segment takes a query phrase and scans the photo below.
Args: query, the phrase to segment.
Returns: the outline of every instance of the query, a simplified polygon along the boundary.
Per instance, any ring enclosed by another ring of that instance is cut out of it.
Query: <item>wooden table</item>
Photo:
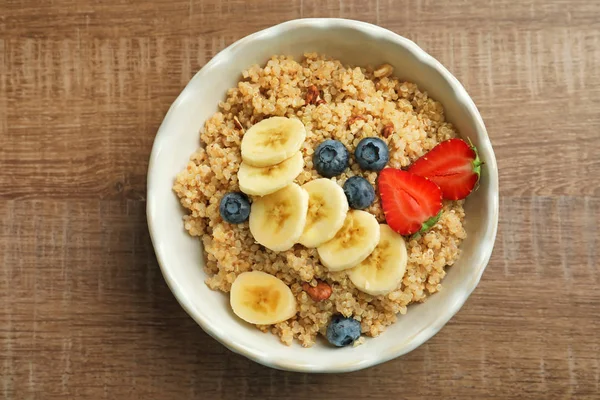
[[[362,399],[488,399],[600,399],[600,118],[600,2],[576,0],[413,1],[303,0],[290,1],[188,0],[119,1],[115,0],[2,0],[0,8],[0,388],[3,399]],[[413,39],[442,62],[461,80],[482,111],[498,158],[501,185],[500,226],[494,254],[481,283],[463,308],[437,336],[410,354],[386,364],[348,375],[320,376],[273,371],[232,353],[208,336],[181,310],[162,278],[151,245],[145,219],[146,168],[154,136],[167,109],[193,74],[219,50],[250,33],[288,19],[323,16],[353,18],[375,23]]]

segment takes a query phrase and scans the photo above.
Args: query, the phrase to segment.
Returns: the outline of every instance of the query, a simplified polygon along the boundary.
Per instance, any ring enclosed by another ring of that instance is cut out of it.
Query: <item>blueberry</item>
[[[338,347],[346,346],[352,343],[361,336],[361,327],[360,322],[352,318],[345,317],[341,315],[334,315],[331,320],[327,328],[326,335],[327,338],[330,343]]]
[[[353,176],[347,180],[343,186],[344,192],[348,200],[350,207],[354,209],[364,209],[373,203],[375,196],[375,192],[373,187],[365,178],[358,176]]]
[[[221,200],[219,207],[220,214],[224,221],[234,224],[238,224],[248,220],[250,212],[250,202],[248,198],[244,193],[238,192],[229,192]]]
[[[349,166],[349,153],[345,146],[340,142],[336,140],[326,140],[317,147],[313,156],[313,164],[318,173],[323,176],[329,178],[339,175]]]
[[[383,169],[389,160],[389,151],[385,142],[379,138],[369,137],[361,140],[357,146],[354,154],[356,160],[362,169],[366,170],[379,171]]]

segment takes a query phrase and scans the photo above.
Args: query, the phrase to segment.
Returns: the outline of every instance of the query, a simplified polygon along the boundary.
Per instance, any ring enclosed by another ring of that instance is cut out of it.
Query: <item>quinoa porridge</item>
[[[443,107],[414,84],[395,79],[392,66],[385,65],[374,68],[347,67],[338,61],[314,54],[306,54],[300,62],[286,56],[273,56],[264,67],[254,65],[245,71],[236,87],[229,89],[217,112],[206,121],[200,136],[203,146],[194,153],[186,167],[176,178],[174,190],[188,213],[184,218],[185,230],[202,241],[205,255],[206,284],[212,289],[229,293],[237,277],[244,272],[261,271],[276,277],[290,289],[294,306],[284,320],[271,324],[261,324],[261,320],[246,320],[255,324],[261,331],[274,333],[288,346],[295,339],[305,347],[313,345],[320,334],[328,337],[328,325],[344,320],[357,321],[358,336],[377,336],[414,302],[424,302],[427,296],[440,290],[446,267],[453,265],[459,256],[461,241],[465,238],[463,200],[450,200],[438,194],[441,210],[430,229],[409,235],[399,231],[388,221],[406,250],[406,261],[396,286],[382,294],[374,295],[358,289],[347,270],[325,267],[321,250],[296,243],[288,250],[273,251],[258,243],[247,220],[233,224],[224,220],[220,208],[222,200],[228,193],[243,191],[252,203],[252,214],[259,196],[240,189],[243,137],[258,122],[277,116],[300,121],[306,130],[305,139],[299,144],[298,169],[293,182],[300,186],[324,178],[313,163],[318,146],[330,138],[341,143],[348,149],[347,168],[329,179],[341,187],[352,176],[364,177],[375,194],[363,210],[374,216],[378,224],[385,224],[394,210],[384,212],[381,200],[383,173],[365,168],[353,154],[364,138],[380,138],[389,153],[385,170],[405,170],[418,159],[441,143],[458,136],[453,126],[445,121]],[[352,342],[359,345],[363,339],[354,335]]]

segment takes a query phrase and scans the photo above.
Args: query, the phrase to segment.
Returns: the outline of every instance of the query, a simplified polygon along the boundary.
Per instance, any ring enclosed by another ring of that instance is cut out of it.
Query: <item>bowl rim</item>
[[[219,52],[194,75],[169,108],[156,134],[150,156],[147,177],[147,199],[146,216],[151,239],[162,274],[169,288],[182,308],[187,312],[206,333],[221,343],[230,350],[263,365],[276,369],[300,372],[325,373],[335,373],[355,371],[389,361],[410,352],[431,338],[459,311],[478,284],[491,256],[498,228],[499,198],[499,190],[497,164],[494,152],[481,116],[475,104],[462,85],[443,65],[412,41],[390,30],[365,22],[339,18],[307,18],[290,20],[253,33],[240,39]],[[480,260],[475,277],[469,281],[461,291],[464,295],[450,307],[449,311],[441,315],[429,326],[436,329],[423,329],[404,342],[384,354],[356,363],[318,366],[318,367],[295,363],[291,360],[284,360],[271,353],[261,353],[235,342],[217,328],[204,319],[202,315],[194,313],[191,303],[172,277],[165,261],[165,254],[157,243],[154,215],[158,209],[153,189],[152,176],[162,144],[169,139],[167,127],[172,116],[172,111],[186,98],[192,82],[203,78],[206,73],[240,47],[245,45],[262,36],[274,36],[283,31],[296,28],[310,28],[316,26],[330,28],[342,28],[358,30],[369,36],[377,38],[383,37],[405,48],[421,62],[436,70],[448,83],[459,100],[473,118],[480,141],[479,147],[489,149],[486,164],[489,172],[490,198],[490,212],[487,219],[492,223],[481,240],[487,250]],[[410,345],[404,346],[407,341]]]

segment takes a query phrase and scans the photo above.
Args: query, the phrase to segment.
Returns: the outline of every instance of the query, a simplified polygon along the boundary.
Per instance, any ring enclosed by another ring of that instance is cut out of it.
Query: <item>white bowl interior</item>
[[[443,67],[411,42],[383,29],[368,24],[342,20],[299,20],[280,25],[247,37],[220,53],[195,76],[172,106],[157,135],[150,164],[148,179],[148,219],[155,249],[167,282],[184,308],[207,332],[230,348],[266,365],[289,370],[332,372],[355,370],[387,360],[410,351],[435,334],[460,307],[476,285],[491,254],[497,225],[498,190],[496,165],[491,146],[479,115],[463,88]],[[216,111],[218,102],[223,100],[227,89],[236,85],[241,76],[241,71],[253,64],[264,64],[272,54],[285,54],[300,58],[305,51],[322,53],[354,66],[378,65],[384,61],[393,65],[397,76],[416,83],[444,105],[447,117],[458,129],[463,137],[469,137],[478,147],[485,163],[479,190],[470,196],[466,204],[468,238],[463,242],[461,258],[448,272],[441,292],[430,297],[425,303],[410,306],[409,311],[377,338],[368,340],[362,346],[337,349],[320,342],[307,350],[297,344],[288,347],[281,344],[275,336],[263,333],[235,317],[229,308],[227,295],[209,290],[204,281],[201,242],[185,233],[182,222],[184,212],[171,188],[176,174],[185,166],[190,155],[199,144],[199,134],[205,120]]]

